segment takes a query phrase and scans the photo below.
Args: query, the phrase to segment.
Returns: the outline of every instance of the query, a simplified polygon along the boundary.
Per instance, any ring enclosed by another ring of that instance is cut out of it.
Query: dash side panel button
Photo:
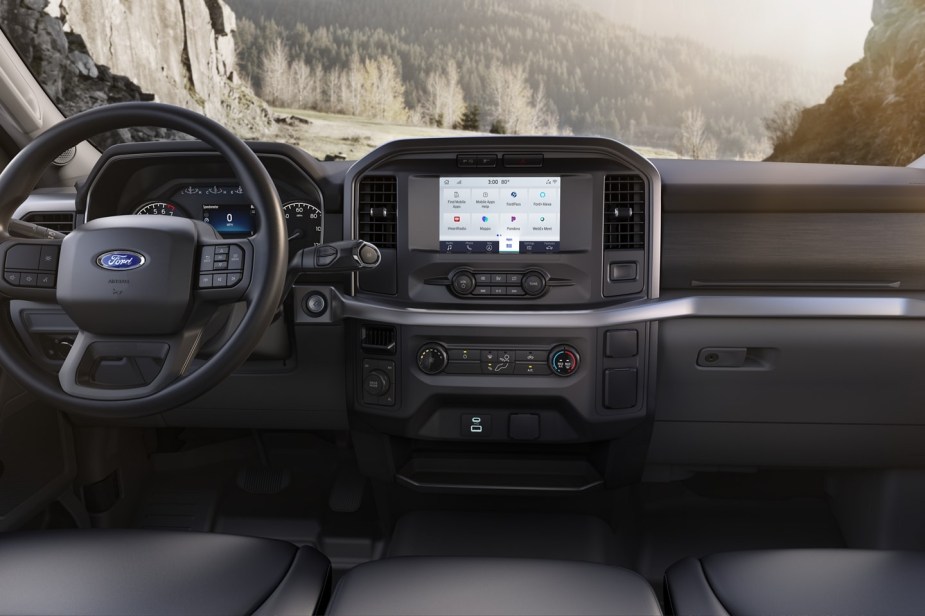
[[[612,330],[606,332],[605,343],[605,356],[612,358],[626,358],[635,357],[638,353],[638,332],[635,330]]]
[[[512,440],[535,440],[539,438],[540,434],[540,416],[536,414],[511,414],[509,420],[509,435]]]
[[[637,279],[637,263],[611,263],[609,266],[609,279],[611,282],[622,281],[631,281]]]
[[[605,408],[614,409],[630,409],[636,406],[637,400],[637,369],[611,369],[604,372],[604,393],[603,400]]]

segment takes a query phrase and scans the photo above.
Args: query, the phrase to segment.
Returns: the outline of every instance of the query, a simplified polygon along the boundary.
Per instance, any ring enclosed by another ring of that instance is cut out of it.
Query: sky
[[[787,61],[823,75],[834,84],[841,81],[846,68],[862,57],[864,40],[871,26],[872,0],[578,0],[579,4],[592,7],[617,22],[648,32],[690,38],[713,48],[734,53],[758,54]]]

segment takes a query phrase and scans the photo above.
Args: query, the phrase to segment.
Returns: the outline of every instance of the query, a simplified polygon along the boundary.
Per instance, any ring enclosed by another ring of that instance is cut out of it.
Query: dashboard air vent
[[[633,174],[606,175],[604,195],[604,250],[639,250],[644,248],[646,231],[645,224],[645,184],[641,176]]]
[[[397,204],[397,185],[396,178],[392,176],[366,176],[360,181],[359,188],[358,211],[358,237],[375,245],[380,248],[397,248],[397,222],[396,218]]]
[[[75,223],[75,217],[73,213],[55,212],[33,212],[24,216],[22,220],[33,224],[66,234],[74,230]]]
[[[386,354],[394,354],[396,350],[396,333],[395,328],[387,326],[377,326],[367,325],[362,328],[361,341],[361,346],[364,351],[373,353]]]

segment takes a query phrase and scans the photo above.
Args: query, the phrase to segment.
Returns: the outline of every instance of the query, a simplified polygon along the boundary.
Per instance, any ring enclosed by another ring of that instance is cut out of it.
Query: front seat
[[[607,565],[573,561],[513,558],[405,556],[388,558],[362,564],[350,570],[339,582],[326,612],[327,616],[562,616],[659,616],[661,611],[654,592],[646,580],[635,572]]]
[[[53,614],[60,615],[126,616],[159,614],[202,616],[313,614],[322,607],[330,584],[330,562],[313,548],[295,546],[281,541],[210,533],[127,530],[68,530],[19,533],[0,535],[0,613],[23,615]]]
[[[747,614],[819,616],[921,615],[925,610],[925,554],[911,552],[837,549],[802,549],[798,550],[765,550],[723,553],[680,561],[665,572],[666,610],[678,616],[743,616]]]

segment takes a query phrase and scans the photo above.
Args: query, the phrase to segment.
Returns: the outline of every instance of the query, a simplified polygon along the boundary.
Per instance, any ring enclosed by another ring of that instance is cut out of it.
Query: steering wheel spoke
[[[80,331],[58,374],[59,383],[63,391],[72,396],[93,400],[120,401],[144,398],[163,389],[184,375],[201,342],[202,327],[190,327],[175,335],[138,337],[101,335]]]
[[[0,293],[8,298],[47,302],[55,302],[61,240],[21,240],[12,238],[0,244],[0,263],[2,263],[2,281],[0,281]]]

